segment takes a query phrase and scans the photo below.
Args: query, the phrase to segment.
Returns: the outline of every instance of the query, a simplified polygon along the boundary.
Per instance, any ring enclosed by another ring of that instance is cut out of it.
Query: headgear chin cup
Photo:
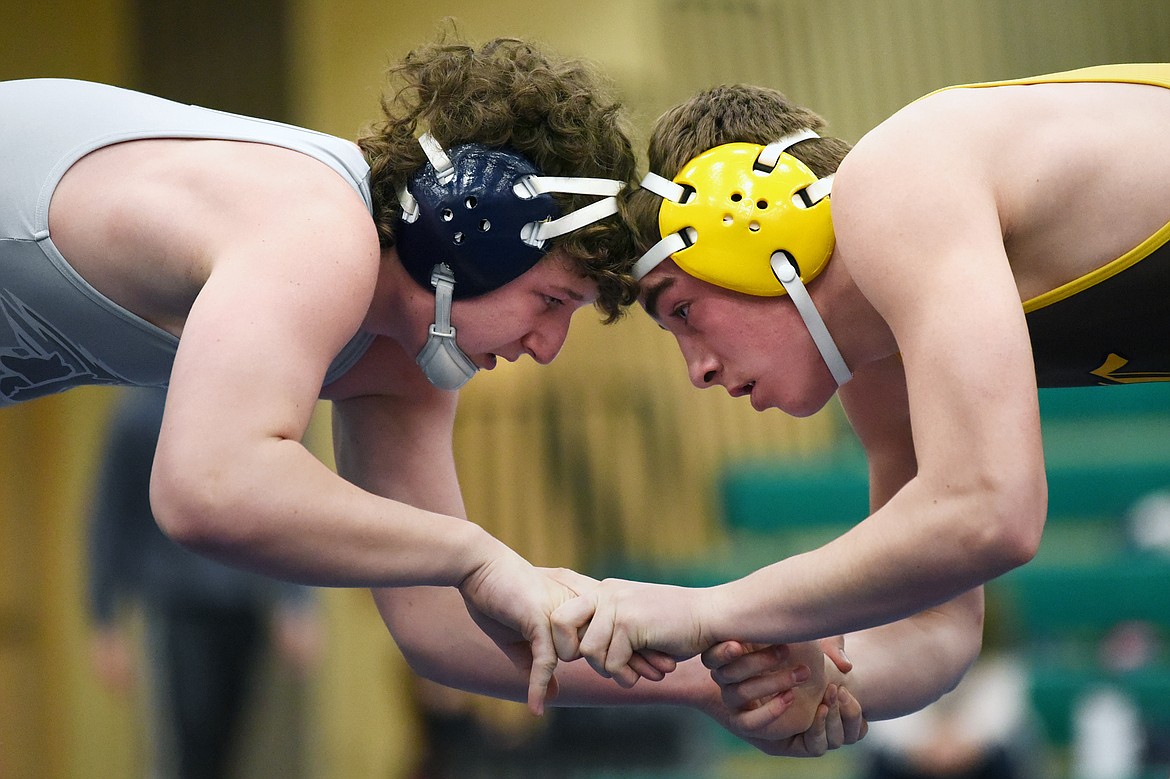
[[[687,162],[673,181],[649,172],[641,186],[664,198],[658,214],[661,239],[635,263],[633,274],[639,280],[669,256],[687,274],[719,286],[755,296],[790,296],[839,386],[852,376],[804,286],[822,272],[835,246],[830,209],[831,176],[819,178],[802,162],[787,152],[794,143],[819,136],[811,130],[803,130],[766,145],[733,142],[710,149]]]
[[[441,264],[435,267],[432,281],[436,290],[436,320],[429,329],[428,338],[416,361],[432,385],[444,390],[458,390],[474,376],[478,368],[456,343],[456,329],[450,325],[450,311],[454,282],[449,268]]]
[[[443,389],[459,389],[478,369],[456,343],[455,330],[450,324],[451,300],[474,297],[495,290],[531,269],[547,252],[546,241],[596,222],[617,212],[616,196],[625,182],[599,178],[543,176],[529,160],[514,152],[470,144],[456,146],[448,154],[434,138],[426,133],[418,139],[429,161],[413,174],[398,194],[402,213],[396,244],[398,255],[409,275],[419,284],[436,292],[436,314],[425,345],[416,360],[432,383]],[[563,216],[551,193],[596,195],[602,199]]]

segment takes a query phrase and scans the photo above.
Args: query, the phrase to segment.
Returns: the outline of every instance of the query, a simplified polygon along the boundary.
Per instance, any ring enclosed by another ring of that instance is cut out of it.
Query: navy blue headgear
[[[514,152],[490,149],[474,143],[454,147],[449,153],[451,167],[444,176],[432,163],[426,164],[410,177],[407,190],[417,203],[417,217],[410,222],[405,209],[397,238],[398,255],[409,274],[421,285],[430,290],[432,270],[437,263],[447,264],[455,279],[454,299],[478,296],[506,284],[534,266],[546,252],[542,248],[521,238],[525,226],[557,218],[561,212],[551,194],[533,194],[517,185],[526,178],[539,176],[539,171],[527,160]]]
[[[469,144],[454,147],[449,154],[427,133],[418,138],[428,160],[398,193],[402,214],[395,247],[403,266],[414,280],[436,294],[436,312],[426,345],[416,359],[431,382],[442,389],[458,389],[478,368],[455,343],[456,330],[450,324],[451,300],[479,296],[512,281],[537,264],[546,253],[545,242],[618,212],[615,196],[625,183],[611,179],[543,176],[530,161],[513,152]],[[603,198],[562,217],[550,192],[598,195]]]

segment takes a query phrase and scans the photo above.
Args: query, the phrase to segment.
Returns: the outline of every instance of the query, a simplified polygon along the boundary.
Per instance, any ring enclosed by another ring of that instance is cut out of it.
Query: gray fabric
[[[366,164],[358,148],[350,142],[310,130],[183,104],[102,84],[60,79],[36,79],[0,82],[0,407],[86,384],[120,384],[166,386],[179,339],[110,301],[77,274],[53,244],[48,227],[48,208],[54,190],[67,169],[88,152],[119,142],[149,138],[209,138],[258,142],[297,150],[337,170],[372,209]],[[331,365],[325,384],[332,382],[353,365],[373,340],[370,334],[358,333]]]

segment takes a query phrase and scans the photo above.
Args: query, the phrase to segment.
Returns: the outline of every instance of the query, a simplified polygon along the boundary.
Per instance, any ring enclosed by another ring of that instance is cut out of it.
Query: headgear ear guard
[[[545,242],[618,212],[615,196],[625,183],[611,179],[543,176],[527,159],[513,152],[471,144],[455,146],[448,155],[434,138],[425,133],[418,139],[428,159],[399,192],[402,217],[396,240],[398,255],[409,275],[424,287],[436,290],[436,314],[425,346],[416,359],[431,383],[443,389],[459,389],[478,369],[455,342],[456,330],[450,324],[451,301],[481,295],[509,283],[534,266],[546,253]],[[550,192],[599,195],[603,199],[563,216]]]
[[[685,164],[673,181],[649,172],[640,184],[664,199],[659,211],[659,229],[662,239],[647,251],[634,266],[633,275],[640,280],[669,256],[685,273],[713,284],[747,294],[762,296],[789,294],[839,386],[852,376],[804,286],[821,273],[832,253],[835,244],[830,209],[831,176],[819,179],[804,163],[786,151],[795,143],[819,136],[811,130],[802,130],[765,146],[746,143],[727,143],[704,152]]]

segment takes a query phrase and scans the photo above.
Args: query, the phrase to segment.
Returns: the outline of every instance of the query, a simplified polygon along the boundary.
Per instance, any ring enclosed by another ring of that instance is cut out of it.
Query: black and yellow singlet
[[[1170,381],[1170,222],[1133,249],[1096,270],[1024,303],[1039,385],[1043,387],[1079,386],[1157,381]],[[963,86],[976,87],[1054,83],[1100,82],[1146,84],[1170,88],[1170,64],[1123,64],[1108,65],[1022,79]]]

